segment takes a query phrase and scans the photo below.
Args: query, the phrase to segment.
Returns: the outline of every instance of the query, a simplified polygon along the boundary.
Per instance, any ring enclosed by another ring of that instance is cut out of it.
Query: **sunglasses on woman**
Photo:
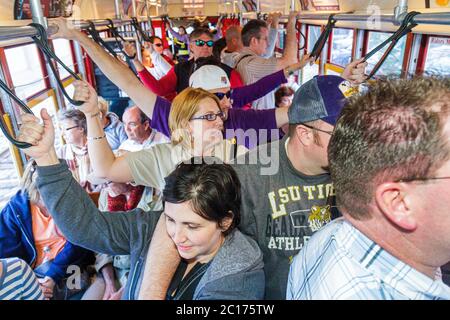
[[[162,47],[164,45],[161,43],[154,43],[154,45],[158,47]]]
[[[202,47],[206,44],[208,47],[212,47],[214,43],[214,41],[212,40],[205,41],[201,40],[195,40],[195,44],[200,47]]]
[[[226,93],[218,92],[213,94],[220,100],[221,100],[226,96],[229,100],[231,96],[231,91],[227,91]]]

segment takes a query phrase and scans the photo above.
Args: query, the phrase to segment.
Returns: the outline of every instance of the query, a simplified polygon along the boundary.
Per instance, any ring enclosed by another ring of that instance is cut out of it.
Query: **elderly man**
[[[440,276],[440,267],[450,261],[450,147],[450,80],[425,79],[397,80],[377,83],[367,94],[351,100],[344,109],[334,131],[328,148],[331,174],[336,190],[337,205],[344,216],[329,224],[311,238],[306,246],[295,258],[290,271],[287,296],[291,299],[450,299],[450,288],[443,283]]]
[[[150,125],[150,119],[136,106],[131,106],[126,109],[123,115],[123,120],[125,131],[128,137],[119,147],[118,150],[137,151],[150,147],[155,144],[160,143],[169,142],[169,139],[157,131],[152,129]]]

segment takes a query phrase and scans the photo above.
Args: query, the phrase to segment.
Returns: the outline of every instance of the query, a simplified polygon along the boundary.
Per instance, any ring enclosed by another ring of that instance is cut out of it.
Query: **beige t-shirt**
[[[135,184],[157,188],[163,191],[165,184],[164,178],[170,174],[176,167],[179,163],[191,159],[193,155],[190,150],[187,150],[180,145],[175,146],[170,143],[166,143],[156,145],[150,148],[135,152],[130,152],[125,155],[125,159],[129,165]],[[214,156],[226,162],[230,161],[237,157],[246,153],[249,149],[239,145],[237,149],[237,155],[234,155],[235,146],[228,140],[224,140],[214,147]]]

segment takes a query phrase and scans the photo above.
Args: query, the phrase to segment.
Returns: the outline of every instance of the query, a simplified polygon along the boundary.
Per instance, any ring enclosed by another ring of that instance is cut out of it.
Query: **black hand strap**
[[[138,40],[141,44],[145,41],[146,42],[150,42],[150,39],[148,35],[143,31],[139,22],[136,17],[132,17],[131,20],[132,20],[131,24],[134,28],[135,29]]]
[[[366,79],[371,79],[380,68],[394,48],[397,43],[400,39],[411,31],[417,24],[413,23],[413,18],[421,12],[412,11],[406,15],[401,25],[398,30],[387,39],[371,51],[364,56],[363,61],[364,62],[366,61],[376,53],[386,46],[389,42],[390,44],[386,50],[381,58],[374,67]]]
[[[316,61],[320,56],[323,49],[331,33],[333,28],[337,21],[338,20],[334,19],[334,13],[329,16],[328,22],[324,30],[321,34],[319,38],[316,42],[310,54],[310,56],[315,58]]]
[[[6,123],[5,123],[3,118],[0,114],[0,128],[4,135],[9,141],[11,143],[17,147],[23,149],[31,147],[32,145],[26,142],[19,141],[14,138],[8,131]],[[19,98],[9,88],[1,79],[0,81],[0,88],[4,90],[20,107],[24,112],[31,114],[33,114],[33,113],[29,107]]]
[[[120,49],[121,53],[129,59],[132,60],[136,57],[136,53],[132,56],[129,55],[124,51],[122,43],[126,41],[119,33],[117,29],[118,28],[115,28],[113,21],[110,19],[106,19],[109,23],[108,28],[111,33],[111,34],[115,39],[116,44],[119,49]]]
[[[303,50],[305,48],[307,41],[306,37],[301,31],[301,29],[299,21],[296,21],[295,27],[298,33],[299,33],[303,40],[303,46],[298,49],[299,50]]]
[[[107,44],[105,42],[100,36],[98,32],[95,27],[95,24],[91,21],[89,20],[87,21],[89,25],[87,29],[86,29],[88,33],[96,43],[97,43],[105,49],[112,55],[116,58],[117,58],[117,53]]]
[[[60,65],[73,77],[77,80],[81,80],[79,76],[63,63],[56,55],[50,47],[48,43],[47,33],[44,27],[40,24],[32,23],[28,25],[34,27],[37,31],[37,35],[32,37],[33,40],[39,48],[43,54],[56,80],[58,86],[61,90],[63,94],[70,103],[75,106],[80,106],[85,103],[82,101],[73,100],[66,91],[62,82],[58,75],[56,68],[52,60],[56,61],[56,63]]]

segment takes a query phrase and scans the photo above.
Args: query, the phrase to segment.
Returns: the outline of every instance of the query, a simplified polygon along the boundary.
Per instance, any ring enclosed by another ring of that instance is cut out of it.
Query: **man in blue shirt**
[[[376,83],[367,94],[350,99],[337,123],[328,148],[331,176],[335,187],[337,204],[343,216],[329,224],[313,235],[307,244],[295,258],[290,270],[287,291],[287,299],[450,299],[450,288],[442,282],[440,267],[450,261],[450,150],[450,81],[427,78],[410,80],[399,79]]]

